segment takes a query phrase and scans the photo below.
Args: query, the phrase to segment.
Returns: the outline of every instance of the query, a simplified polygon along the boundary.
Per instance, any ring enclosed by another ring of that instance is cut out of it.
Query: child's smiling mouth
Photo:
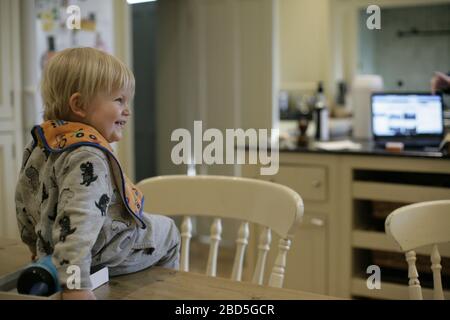
[[[121,128],[122,128],[126,125],[126,121],[116,121],[115,124]]]

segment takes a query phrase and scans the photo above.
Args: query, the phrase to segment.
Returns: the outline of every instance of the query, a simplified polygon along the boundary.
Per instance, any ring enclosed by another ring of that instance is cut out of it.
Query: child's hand
[[[91,290],[75,290],[65,289],[62,293],[62,299],[65,300],[96,300],[96,298],[94,294]]]
[[[37,260],[37,255],[36,248],[32,246],[29,246],[29,248],[31,255],[31,261],[34,262]]]

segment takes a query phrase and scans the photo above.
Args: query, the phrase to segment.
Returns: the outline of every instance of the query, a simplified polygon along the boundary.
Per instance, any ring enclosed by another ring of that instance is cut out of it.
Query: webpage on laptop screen
[[[402,96],[396,95],[387,95],[383,96],[373,96],[373,130],[375,135],[380,136],[404,136],[441,134],[443,126],[442,119],[442,106],[441,97],[437,96],[417,95],[406,95]]]

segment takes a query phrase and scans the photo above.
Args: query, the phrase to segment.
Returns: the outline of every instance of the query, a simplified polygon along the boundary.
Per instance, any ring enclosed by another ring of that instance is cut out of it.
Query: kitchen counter
[[[365,142],[361,144],[361,149],[356,150],[352,149],[334,150],[327,150],[321,149],[317,147],[312,144],[308,146],[304,147],[300,147],[290,148],[286,147],[280,148],[280,152],[298,152],[321,153],[355,155],[377,156],[400,157],[407,157],[430,158],[435,158],[450,159],[449,155],[442,152],[436,149],[422,150],[405,150],[398,152],[394,151],[390,151],[380,148],[376,147],[371,143]]]
[[[435,148],[431,148],[423,150],[405,150],[398,152],[386,150],[375,146],[373,142],[369,141],[358,141],[354,140],[354,142],[359,143],[362,147],[358,149],[325,150],[325,149],[318,148],[313,140],[306,146],[302,147],[291,145],[284,143],[280,143],[280,152],[309,153],[322,154],[351,155],[372,156],[395,157],[403,157],[426,158],[449,160],[450,156],[447,152],[442,152]]]
[[[389,257],[393,255],[403,261],[403,255],[398,256],[398,245],[385,233],[384,224],[386,216],[395,209],[405,204],[446,199],[450,199],[450,157],[436,150],[392,152],[375,148],[370,142],[363,142],[358,150],[337,150],[333,151],[321,150],[313,143],[306,147],[289,147],[284,144],[280,144],[279,169],[274,175],[261,175],[262,164],[244,164],[240,173],[244,177],[274,182],[288,187],[297,192],[302,198],[305,209],[302,223],[293,238],[285,280],[287,288],[301,290],[347,298],[408,299],[407,280],[399,274],[399,270],[379,260],[379,254]],[[370,290],[367,286],[367,268],[371,265],[379,265],[388,276],[384,278],[381,290]],[[249,269],[254,267],[258,250],[258,234],[249,240],[249,252],[252,258]],[[424,287],[424,296],[432,297],[432,289]],[[277,258],[269,251],[268,262]],[[450,256],[450,250],[446,249],[445,257]],[[447,289],[445,295],[450,297],[450,293]]]

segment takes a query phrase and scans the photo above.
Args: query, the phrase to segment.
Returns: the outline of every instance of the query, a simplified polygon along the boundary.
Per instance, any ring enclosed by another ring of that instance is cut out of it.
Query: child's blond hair
[[[135,82],[134,76],[130,69],[122,62],[113,56],[102,51],[93,48],[85,47],[83,48],[72,48],[61,51],[54,55],[48,62],[44,69],[41,82],[41,91],[44,107],[44,120],[67,120],[70,114],[69,99],[75,93],[80,93],[81,102],[84,106],[91,102],[97,93],[106,93],[110,94],[117,90],[124,90],[130,99],[134,96]]]

